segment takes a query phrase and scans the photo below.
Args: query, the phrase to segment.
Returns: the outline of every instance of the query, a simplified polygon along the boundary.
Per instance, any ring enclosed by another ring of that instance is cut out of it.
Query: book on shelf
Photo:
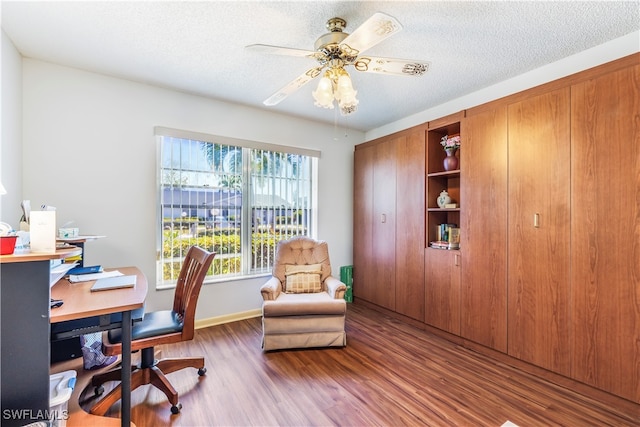
[[[429,243],[432,248],[442,249],[460,249],[460,228],[458,228],[456,224],[445,223],[447,224],[441,224],[437,227],[436,234],[436,240]]]
[[[450,227],[448,231],[448,237],[447,241],[451,244],[458,244],[459,247],[460,239],[460,228],[456,227]]]
[[[457,224],[449,223],[442,223],[444,224],[439,224],[436,230],[436,241],[449,241],[449,236],[451,228],[452,229],[458,229],[459,231]],[[458,231],[458,235],[459,237],[459,233]]]
[[[454,243],[446,241],[434,241],[430,242],[430,247],[437,249],[441,249],[450,250],[459,249],[459,243]]]

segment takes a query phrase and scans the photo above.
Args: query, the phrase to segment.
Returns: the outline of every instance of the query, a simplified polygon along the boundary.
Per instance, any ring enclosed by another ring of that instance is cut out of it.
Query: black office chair
[[[131,391],[144,384],[151,384],[163,392],[171,404],[172,413],[177,414],[182,406],[178,400],[178,394],[165,375],[188,367],[196,368],[200,377],[206,373],[203,357],[155,359],[153,346],[191,340],[194,336],[194,324],[197,301],[202,284],[215,254],[193,245],[189,250],[181,268],[174,297],[173,309],[146,313],[142,321],[135,323],[132,328],[132,351],[142,350],[140,365],[133,368],[131,379]],[[103,334],[103,354],[108,355],[121,354],[121,329],[114,329]],[[104,415],[113,404],[121,398],[121,384],[119,384],[91,408],[91,414]],[[103,383],[110,381],[121,381],[121,367],[101,374],[96,375],[91,379],[97,396],[104,392]]]

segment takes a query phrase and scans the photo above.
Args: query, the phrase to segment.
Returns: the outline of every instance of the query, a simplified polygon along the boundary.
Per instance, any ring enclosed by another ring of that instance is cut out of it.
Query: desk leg
[[[122,373],[121,384],[122,390],[121,401],[122,405],[121,410],[122,414],[121,421],[121,427],[130,427],[131,409],[131,352],[132,330],[132,322],[131,311],[126,311],[122,313]]]

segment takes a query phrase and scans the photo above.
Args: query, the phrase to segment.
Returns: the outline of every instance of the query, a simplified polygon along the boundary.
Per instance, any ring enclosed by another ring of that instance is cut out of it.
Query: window
[[[217,253],[207,278],[211,279],[230,279],[271,272],[276,242],[297,235],[315,235],[317,151],[286,147],[200,134],[164,128],[155,128],[159,143],[158,156],[158,191],[158,287],[174,285],[187,251],[193,244]]]

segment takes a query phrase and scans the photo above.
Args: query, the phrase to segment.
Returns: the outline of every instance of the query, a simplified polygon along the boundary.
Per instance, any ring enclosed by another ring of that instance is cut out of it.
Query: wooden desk
[[[137,275],[136,285],[131,288],[114,289],[96,292],[91,292],[90,289],[95,281],[71,283],[66,279],[59,280],[51,289],[51,297],[55,299],[62,299],[65,303],[60,307],[51,310],[50,322],[55,323],[83,318],[134,310],[143,307],[148,287],[146,277],[137,267],[106,268],[105,271],[117,270],[126,275]]]
[[[51,297],[55,299],[62,299],[65,303],[60,307],[51,310],[50,322],[54,323],[121,312],[123,337],[122,348],[122,413],[121,426],[130,426],[131,394],[131,312],[143,307],[147,292],[147,280],[143,273],[135,267],[122,267],[116,269],[126,275],[137,274],[136,285],[132,288],[117,289],[95,292],[89,291],[95,281],[72,283],[65,279],[59,281],[51,288]]]

